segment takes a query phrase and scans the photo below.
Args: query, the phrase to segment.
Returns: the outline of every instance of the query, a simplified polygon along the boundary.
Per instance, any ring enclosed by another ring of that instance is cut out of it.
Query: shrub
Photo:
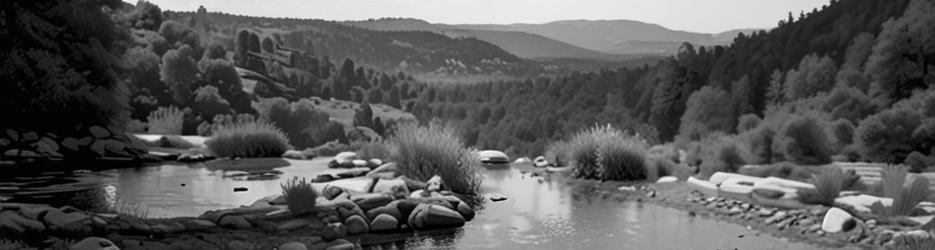
[[[161,107],[150,113],[147,119],[148,123],[148,133],[152,134],[175,135],[181,135],[184,121],[184,112],[173,106],[168,107]]]
[[[570,162],[570,152],[571,148],[569,142],[564,140],[561,140],[553,142],[548,145],[544,156],[547,161],[554,164],[558,166],[567,166]]]
[[[574,168],[572,173],[578,178],[590,178],[606,180],[625,180],[642,179],[646,177],[646,142],[639,137],[626,135],[609,126],[603,127],[596,127],[580,132],[573,137],[570,143],[572,164]]]
[[[816,115],[808,114],[807,115],[795,117],[784,126],[778,141],[785,158],[798,164],[807,164],[812,165],[831,163],[831,157],[834,153],[832,142],[827,134],[821,121]]]
[[[878,162],[897,162],[905,158],[912,150],[910,143],[912,140],[912,134],[916,128],[920,126],[922,122],[922,117],[917,111],[903,108],[893,108],[868,117],[862,121],[860,123],[855,131],[854,139],[862,156],[867,160]]]
[[[358,155],[363,159],[380,159],[385,160],[390,158],[394,149],[388,143],[381,141],[375,142],[355,142],[351,144],[360,144],[359,148],[357,151]]]
[[[872,213],[883,218],[888,218],[898,216],[908,216],[919,203],[928,199],[930,192],[928,179],[924,177],[915,178],[908,188],[904,188],[904,186],[908,172],[907,168],[903,166],[888,166],[883,168],[882,172],[883,196],[894,199],[891,207],[885,207],[879,200],[870,206]]]
[[[904,163],[910,167],[910,172],[919,173],[923,172],[931,166],[935,165],[935,161],[929,157],[922,154],[917,151],[914,151],[908,155],[904,161]]]
[[[741,116],[738,120],[738,124],[736,129],[738,133],[743,133],[750,130],[755,128],[759,125],[761,121],[760,117],[755,114],[748,114]]]
[[[214,116],[230,113],[230,105],[228,101],[218,94],[218,90],[216,87],[208,85],[200,88],[195,93],[195,97],[193,107],[194,111],[196,112],[206,119],[216,117]]]
[[[818,204],[828,206],[834,206],[834,201],[840,194],[844,187],[845,182],[847,178],[844,171],[839,167],[831,167],[818,174],[812,176],[811,182],[815,187],[815,189],[804,189],[803,191],[812,194],[804,195],[800,195],[803,203],[810,204]]]
[[[208,149],[216,155],[224,157],[280,157],[289,147],[289,141],[282,131],[274,126],[266,122],[257,122],[230,124],[222,125],[214,132],[214,136],[206,142]]]
[[[318,195],[311,183],[304,178],[300,179],[296,177],[282,184],[281,185],[283,196],[290,211],[294,213],[302,213],[314,211]]]
[[[329,129],[329,115],[322,111],[316,109],[310,100],[304,99],[290,103],[284,98],[277,97],[277,98],[262,99],[253,105],[257,111],[259,118],[268,121],[281,128],[296,148],[305,148],[318,146],[335,139],[334,135],[328,136],[334,131]],[[344,136],[343,127],[339,136]],[[342,141],[346,143],[346,139]]]
[[[395,134],[386,141],[396,149],[391,160],[397,163],[399,172],[404,175],[421,180],[426,180],[435,175],[439,175],[452,191],[463,194],[477,194],[482,180],[482,169],[480,160],[475,151],[465,148],[462,138],[458,137],[453,127],[443,125],[437,121],[433,121],[424,127],[414,123],[406,123],[398,125]]]
[[[747,149],[737,142],[735,138],[718,133],[709,136],[702,140],[700,154],[700,162],[699,170],[702,176],[706,178],[716,172],[735,172],[743,165],[747,163],[750,156]]]
[[[843,119],[839,119],[831,124],[831,130],[836,142],[842,147],[845,147],[853,143],[854,129],[854,125],[848,120]]]
[[[766,177],[775,177],[800,181],[810,181],[817,172],[818,168],[802,166],[797,165],[787,162],[783,162],[779,163],[752,167],[745,167],[740,169],[738,173],[745,175],[765,178]]]
[[[750,152],[750,157],[751,163],[761,164],[765,164],[773,162],[775,151],[774,153],[773,146],[776,133],[773,127],[761,125],[740,135],[740,137],[745,143]]]

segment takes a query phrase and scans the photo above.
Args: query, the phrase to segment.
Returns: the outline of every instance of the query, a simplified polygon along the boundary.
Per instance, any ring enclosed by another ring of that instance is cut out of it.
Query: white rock
[[[671,176],[664,176],[657,179],[656,183],[673,183],[678,181],[677,177]]]
[[[747,194],[753,191],[755,182],[752,182],[751,180],[743,178],[744,179],[738,178],[731,178],[725,180],[718,186],[718,190],[726,192],[742,194]]]
[[[114,243],[107,239],[96,237],[89,237],[80,241],[74,245],[69,249],[74,250],[118,250],[121,249],[114,244]]]
[[[698,179],[693,176],[692,176],[687,179],[687,182],[696,186],[706,189],[714,191],[715,191],[719,188],[716,185],[710,182]]]
[[[835,199],[836,203],[846,204],[852,206],[856,210],[860,212],[870,212],[870,206],[877,201],[881,202],[885,206],[892,206],[892,199],[890,198],[878,197],[870,195],[862,194],[860,195],[839,197]]]
[[[766,177],[765,181],[770,183],[774,183],[780,186],[794,188],[810,188],[814,189],[816,187],[812,184],[798,181],[791,180],[775,177]]]
[[[853,216],[847,212],[841,209],[833,207],[828,210],[825,215],[823,219],[821,229],[826,232],[830,233],[834,233],[841,232],[845,223],[846,223],[850,220],[853,220]]]
[[[548,162],[543,156],[539,156],[534,159],[534,163],[535,167],[544,167],[548,166]]]
[[[522,157],[517,159],[513,162],[516,164],[527,164],[531,162],[531,160],[527,157]]]
[[[728,179],[737,179],[747,181],[755,182],[764,180],[763,178],[744,175],[732,173],[720,172],[716,172],[709,178],[708,182],[712,183],[716,185],[720,185],[723,182]]]
[[[335,161],[340,164],[345,164],[352,163],[353,160],[358,159],[358,155],[354,152],[342,152],[337,154],[334,158]]]
[[[367,166],[368,162],[364,160],[356,159],[355,159],[350,162],[357,168],[367,168]]]

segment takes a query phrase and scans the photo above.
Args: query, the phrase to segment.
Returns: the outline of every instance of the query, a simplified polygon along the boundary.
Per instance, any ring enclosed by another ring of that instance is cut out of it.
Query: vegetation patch
[[[389,138],[387,143],[395,149],[390,159],[397,164],[399,173],[414,179],[426,180],[435,175],[440,176],[444,182],[454,192],[464,194],[476,194],[479,189],[482,179],[482,165],[476,151],[465,147],[463,140],[453,127],[444,125],[438,121],[433,121],[427,125],[421,126],[415,123],[405,123],[398,126],[394,135]]]
[[[259,121],[257,122],[241,123],[224,125],[219,127],[212,138],[206,141],[207,148],[216,155],[222,157],[280,157],[289,147],[289,141],[282,131],[274,126],[266,122]]]

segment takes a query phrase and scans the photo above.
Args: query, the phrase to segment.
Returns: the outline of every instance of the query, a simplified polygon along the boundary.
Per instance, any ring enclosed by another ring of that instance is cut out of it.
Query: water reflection
[[[509,198],[503,202],[484,202],[476,218],[460,229],[441,235],[421,236],[406,240],[403,244],[411,248],[514,249],[791,249],[811,249],[812,247],[749,231],[740,226],[704,218],[689,217],[685,212],[649,204],[622,200],[592,185],[570,184],[569,180],[559,175],[547,176],[533,176],[521,173],[515,169],[500,169],[487,171],[480,192],[485,195],[501,194]],[[166,165],[98,172],[45,173],[39,176],[23,177],[0,177],[0,196],[12,197],[11,202],[30,202],[57,205],[73,205],[82,209],[107,210],[122,202],[137,204],[148,209],[150,217],[185,216],[197,216],[206,211],[247,205],[263,197],[280,193],[280,184],[284,179],[296,177],[311,178],[321,173],[341,171],[326,169],[327,158],[310,161],[289,161],[293,166],[271,169],[252,169],[232,171],[200,164],[188,165]],[[245,172],[265,171],[273,174],[275,178],[242,178]],[[233,192],[234,187],[247,187],[247,192]]]

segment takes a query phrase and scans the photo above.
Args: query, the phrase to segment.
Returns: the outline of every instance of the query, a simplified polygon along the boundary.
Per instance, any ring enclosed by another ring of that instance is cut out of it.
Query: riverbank
[[[824,233],[821,229],[822,217],[829,208],[820,206],[810,206],[792,209],[763,206],[717,196],[717,191],[705,190],[687,182],[655,183],[643,181],[630,182],[618,181],[600,181],[571,178],[568,171],[554,171],[559,169],[536,168],[530,165],[518,165],[520,170],[546,179],[553,175],[566,175],[569,183],[605,199],[614,199],[625,201],[647,202],[680,210],[692,216],[715,219],[743,226],[750,230],[748,234],[735,235],[740,238],[752,235],[767,234],[796,242],[803,242],[816,248],[853,249],[878,249],[892,239],[892,234],[887,235],[873,232],[882,228],[863,226],[844,233]]]

